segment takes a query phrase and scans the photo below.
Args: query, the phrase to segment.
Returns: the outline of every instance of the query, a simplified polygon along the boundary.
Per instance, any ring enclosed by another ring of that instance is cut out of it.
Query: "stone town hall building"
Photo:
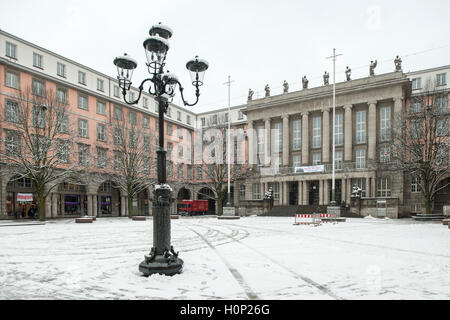
[[[272,187],[275,207],[327,206],[331,199],[332,124],[332,85],[317,87],[250,100],[247,104],[226,108],[198,114],[171,103],[165,120],[166,148],[177,160],[193,152],[192,144],[196,134],[221,118],[231,122],[233,129],[241,129],[247,133],[244,145],[245,163],[253,169],[253,174],[245,180],[232,181],[232,201],[240,214],[261,213],[263,193]],[[393,72],[336,84],[336,201],[349,205],[352,186],[357,185],[362,189],[362,196],[367,200],[385,199],[388,203],[388,215],[394,218],[422,211],[422,200],[411,176],[394,170],[389,165],[389,149],[392,143],[391,131],[394,117],[408,110],[410,97],[420,90],[419,80],[425,83],[427,77],[441,79],[441,87],[448,88],[446,77],[450,66],[408,74]],[[123,119],[135,119],[142,124],[144,134],[150,136],[157,134],[157,107],[152,97],[144,93],[138,105],[129,106],[123,102],[116,79],[0,30],[0,117],[7,122],[8,109],[17,102],[18,92],[26,86],[52,88],[65,98],[72,118],[81,134],[80,152],[96,153],[103,126],[109,123],[118,115]],[[46,199],[47,217],[66,217],[86,214],[100,216],[127,216],[126,195],[105,177],[104,181],[81,181],[77,184],[62,181],[52,194]],[[214,197],[214,192],[205,183],[206,178],[196,166],[188,161],[177,162],[169,158],[168,165],[169,184],[173,185],[177,201],[184,199],[205,199],[205,194]],[[14,173],[0,175],[0,218],[15,218],[17,212],[31,204],[17,200],[19,195],[32,195],[34,191],[29,178],[14,179]],[[150,196],[153,192],[150,188],[141,193],[133,203],[140,214],[151,214]],[[449,203],[447,187],[436,200],[438,208]],[[102,149],[111,158],[114,147],[109,141],[103,141]],[[0,128],[1,140],[7,140],[8,129]],[[8,163],[0,163],[0,172],[7,172]],[[210,207],[214,211],[215,200],[209,197]],[[153,180],[156,176],[153,171],[148,177]],[[304,172],[315,167],[320,169],[312,172]],[[135,87],[131,94],[138,95]],[[95,164],[88,169],[95,171]]]

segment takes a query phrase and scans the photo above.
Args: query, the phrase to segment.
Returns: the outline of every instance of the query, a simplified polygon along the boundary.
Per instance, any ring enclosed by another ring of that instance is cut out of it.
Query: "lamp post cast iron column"
[[[146,82],[151,82],[148,91],[155,99],[158,104],[159,118],[159,137],[157,153],[157,183],[154,188],[153,207],[153,246],[149,255],[139,264],[139,271],[148,276],[156,273],[167,275],[173,275],[181,272],[183,267],[183,260],[179,258],[171,243],[170,208],[175,199],[172,196],[172,189],[167,182],[166,167],[166,151],[164,147],[164,115],[167,111],[169,103],[174,96],[178,84],[184,105],[191,106],[197,104],[200,95],[199,87],[203,85],[203,76],[209,65],[206,61],[196,57],[185,65],[190,72],[193,85],[196,89],[196,101],[191,104],[187,103],[183,96],[183,88],[175,75],[168,72],[164,73],[165,60],[169,45],[168,40],[173,34],[172,29],[160,23],[151,27],[149,32],[150,36],[143,42],[147,58],[147,65],[151,78],[143,80],[139,88],[138,98],[134,101],[128,101],[126,96],[131,87],[131,80],[133,72],[138,63],[125,54],[114,59],[118,72],[119,85],[122,90],[124,101],[130,105],[138,103]]]

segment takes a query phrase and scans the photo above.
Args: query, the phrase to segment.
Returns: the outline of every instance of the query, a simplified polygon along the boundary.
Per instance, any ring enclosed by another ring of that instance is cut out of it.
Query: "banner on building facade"
[[[31,193],[18,193],[17,196],[17,202],[33,202],[33,194]]]
[[[294,168],[294,172],[297,173],[311,173],[324,172],[324,165],[318,165],[316,166],[312,166],[296,167]]]

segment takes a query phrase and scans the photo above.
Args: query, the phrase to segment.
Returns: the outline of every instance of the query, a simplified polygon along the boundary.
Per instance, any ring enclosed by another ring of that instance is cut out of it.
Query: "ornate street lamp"
[[[178,85],[184,105],[191,106],[197,104],[200,94],[199,87],[203,85],[203,76],[209,65],[206,61],[197,57],[187,62],[186,67],[190,72],[192,83],[196,90],[196,101],[191,104],[186,102],[183,95],[183,88],[175,75],[169,72],[163,73],[167,51],[170,49],[168,40],[173,34],[172,29],[160,23],[152,26],[149,32],[150,36],[143,43],[147,59],[147,67],[151,77],[143,80],[139,87],[139,94],[136,100],[128,101],[126,95],[131,88],[133,71],[137,66],[137,62],[125,54],[114,59],[114,64],[117,68],[119,84],[125,102],[131,105],[139,102],[145,82],[149,82],[149,94],[155,97],[159,108],[159,142],[157,152],[157,184],[154,191],[153,205],[154,209],[153,220],[153,246],[149,256],[145,256],[145,260],[139,264],[139,270],[146,276],[156,273],[167,275],[173,275],[182,272],[183,262],[171,244],[170,229],[170,206],[173,201],[172,194],[172,188],[167,184],[166,167],[166,151],[164,147],[164,115],[167,111],[169,100],[173,98]]]

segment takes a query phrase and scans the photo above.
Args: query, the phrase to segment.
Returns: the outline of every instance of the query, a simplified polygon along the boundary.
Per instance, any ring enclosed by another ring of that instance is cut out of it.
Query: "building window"
[[[203,173],[201,165],[197,165],[195,170],[196,172],[196,179],[198,180],[202,180],[203,178]]]
[[[180,121],[181,121],[181,112],[179,111],[177,111],[177,120]]]
[[[62,163],[67,163],[69,162],[70,144],[69,142],[64,140],[58,139],[57,144],[57,154],[58,160]]]
[[[66,66],[63,64],[59,62],[57,62],[57,75],[65,78],[66,76]]]
[[[67,114],[58,114],[57,117],[57,129],[59,133],[68,133],[69,129],[69,118]]]
[[[98,123],[97,124],[97,140],[104,141],[106,141],[106,126],[104,124]]]
[[[18,103],[14,101],[8,100],[6,100],[5,116],[5,120],[9,122],[18,123],[19,123],[20,119],[20,108]]]
[[[149,174],[150,172],[151,161],[150,157],[146,156],[143,159],[143,171],[145,174]]]
[[[411,187],[411,192],[413,193],[417,193],[421,192],[421,177],[415,176],[413,178],[412,176]]]
[[[411,213],[421,213],[422,211],[422,206],[419,202],[419,204],[412,204],[411,207]]]
[[[107,149],[103,148],[97,148],[97,165],[99,168],[103,168],[106,167],[107,161]]]
[[[364,149],[357,149],[356,152],[356,167],[357,169],[361,169],[366,167],[366,150]]]
[[[421,138],[423,135],[423,123],[419,120],[411,120],[409,124],[410,128],[410,137],[414,139],[419,138]]]
[[[5,151],[12,155],[17,155],[21,154],[21,142],[19,134],[15,132],[8,130],[6,132],[5,147]]]
[[[172,158],[173,144],[169,142],[167,144],[167,157],[168,159]]]
[[[120,170],[122,167],[122,158],[120,153],[116,151],[114,151],[114,169],[116,170]]]
[[[121,120],[123,120],[123,111],[121,107],[116,105],[114,105],[114,110],[113,115],[114,119]]]
[[[33,111],[32,116],[33,126],[41,128],[44,128],[45,126],[46,120],[45,115],[45,111],[43,111],[41,106],[35,106],[37,105],[33,106]]]
[[[183,165],[178,165],[177,168],[177,175],[178,179],[183,179],[184,177],[184,170]]]
[[[78,95],[78,108],[85,109],[83,110],[88,110],[88,96],[80,93]]]
[[[356,143],[365,143],[366,141],[366,111],[358,111],[356,114]]]
[[[191,116],[190,115],[186,115],[186,123],[190,125],[191,123]]]
[[[420,102],[415,102],[411,103],[411,109],[410,107],[411,113],[417,113],[422,112],[422,103]]]
[[[130,91],[129,94],[129,101],[132,102],[135,100],[135,93]]]
[[[97,113],[99,114],[106,115],[106,103],[102,101],[98,101],[97,99]]]
[[[261,199],[261,185],[258,183],[254,183],[253,186],[253,199],[257,200],[260,199]]]
[[[147,109],[148,109],[148,98],[144,97],[143,98],[143,107]]]
[[[78,146],[78,153],[79,165],[86,166],[90,165],[89,164],[89,147],[88,145],[80,144]]]
[[[129,111],[129,123],[132,125],[136,125],[137,121],[137,116],[136,112],[132,111]]]
[[[283,152],[282,151],[282,123],[275,123],[274,126],[275,131],[274,134],[274,143],[272,152],[277,153]]]
[[[118,145],[122,144],[123,139],[122,130],[121,132],[120,128],[114,128],[114,144]]]
[[[173,133],[173,128],[171,124],[167,123],[167,135],[171,136]]]
[[[335,162],[334,160],[335,165],[335,169],[337,170],[341,170],[342,168],[342,162],[343,152],[341,151],[336,151],[335,154]]]
[[[145,128],[149,128],[150,126],[150,118],[148,116],[144,116],[143,119],[143,127]]]
[[[118,86],[114,85],[113,89],[113,93],[114,97],[115,97],[119,98],[120,96],[120,91]]]
[[[438,86],[442,86],[446,85],[446,73],[440,73],[442,74],[437,74],[436,77],[436,85]]]
[[[244,116],[241,110],[239,110],[238,113],[238,120],[242,120]]]
[[[443,136],[447,136],[448,126],[448,119],[446,118],[442,119],[440,119],[436,120],[436,136],[443,137]]]
[[[390,111],[390,107],[384,107],[380,108],[380,140],[382,141],[386,141],[390,140],[390,120],[391,116]]]
[[[84,119],[78,119],[78,134],[80,137],[87,138],[88,136],[88,120]]]
[[[5,86],[16,89],[20,89],[19,77],[19,73],[7,70],[5,70]]]
[[[228,123],[229,119],[229,114],[227,113],[224,114],[224,119],[225,123]]]
[[[150,150],[150,136],[144,136],[143,139],[143,147],[145,152],[149,152]]]
[[[33,52],[33,66],[38,68],[43,69],[43,56],[37,53]]]
[[[437,109],[436,111],[441,114],[443,114],[447,113],[448,107],[448,99],[445,97],[439,97],[437,98],[436,99],[436,105]]]
[[[412,90],[417,90],[422,88],[421,83],[421,78],[415,78],[413,79],[412,80]]]
[[[68,102],[68,90],[63,88],[57,88],[57,96],[56,94],[57,101],[63,104],[67,104]]]
[[[240,184],[239,187],[239,196],[241,199],[245,199],[246,189],[246,185],[244,184]]]
[[[177,131],[178,137],[179,139],[183,139],[183,129],[182,128],[178,128]]]
[[[321,118],[319,117],[314,117],[313,120],[313,140],[312,147],[315,148],[320,147],[321,145]]]
[[[40,80],[34,79],[32,81],[32,93],[35,95],[43,97],[45,94],[45,82]]]
[[[377,197],[390,197],[391,195],[391,185],[389,176],[384,178],[378,178],[377,181]]]
[[[183,157],[183,147],[180,143],[178,146],[178,157],[181,158]]]
[[[293,121],[293,150],[299,150],[301,147],[301,121],[300,119],[296,119],[294,120]]]
[[[86,85],[86,74],[84,72],[80,71],[78,73],[78,82],[81,84]]]
[[[100,79],[97,79],[97,90],[102,91],[103,93],[104,89],[104,80]]]
[[[321,153],[313,153],[312,156],[312,164],[315,165],[320,165],[321,161]]]
[[[170,117],[171,117],[171,109],[169,106],[167,109],[167,116]]]
[[[389,163],[390,161],[390,148],[388,147],[381,147],[380,150],[380,163]]]
[[[336,113],[335,116],[335,144],[338,145],[343,145],[343,114],[341,113]]]
[[[8,57],[12,58],[17,59],[17,46],[14,44],[10,42],[6,41],[5,51],[5,55]]]
[[[299,155],[293,155],[293,166],[294,168],[302,166],[301,165],[301,156]]]
[[[201,126],[204,127],[206,126],[206,121],[204,117],[202,117],[201,120]]]

